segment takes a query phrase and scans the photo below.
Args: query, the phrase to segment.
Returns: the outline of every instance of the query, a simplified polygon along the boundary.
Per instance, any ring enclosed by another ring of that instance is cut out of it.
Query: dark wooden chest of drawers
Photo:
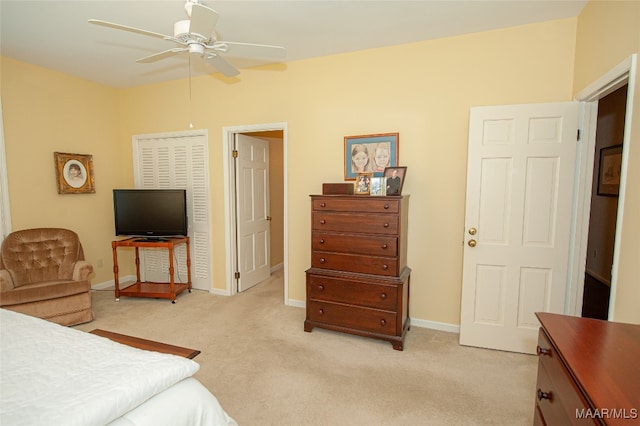
[[[623,425],[640,424],[640,326],[547,313],[537,313],[541,326],[537,350],[539,358],[534,417],[534,425]]]
[[[307,290],[305,332],[317,327],[389,341],[395,349],[402,350],[405,335],[410,325],[408,310],[409,298],[410,272],[406,260],[408,197],[380,197],[333,195],[312,195],[312,223],[311,268],[306,271]]]

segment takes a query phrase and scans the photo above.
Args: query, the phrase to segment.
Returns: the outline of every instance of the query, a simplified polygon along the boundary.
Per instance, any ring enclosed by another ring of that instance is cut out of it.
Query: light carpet
[[[202,366],[196,376],[219,400],[224,409],[242,426],[267,425],[532,425],[537,365],[535,356],[460,346],[457,334],[415,327],[407,333],[404,351],[397,351],[387,342],[318,329],[310,333],[303,331],[304,309],[284,306],[282,271],[277,271],[270,279],[247,291],[231,297],[219,296],[196,290],[179,295],[175,305],[164,299],[122,298],[116,303],[112,291],[93,291],[93,299],[96,321],[75,327],[87,331],[96,328],[201,350],[195,360]]]

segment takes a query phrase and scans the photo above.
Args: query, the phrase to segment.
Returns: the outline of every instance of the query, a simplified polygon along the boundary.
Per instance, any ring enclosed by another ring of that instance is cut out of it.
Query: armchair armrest
[[[73,277],[73,281],[81,281],[88,280],[89,275],[93,272],[93,266],[89,262],[85,261],[77,261],[74,266]]]
[[[3,269],[1,270],[0,271],[0,292],[3,292],[11,290],[15,288],[12,276],[11,275],[8,270]]]

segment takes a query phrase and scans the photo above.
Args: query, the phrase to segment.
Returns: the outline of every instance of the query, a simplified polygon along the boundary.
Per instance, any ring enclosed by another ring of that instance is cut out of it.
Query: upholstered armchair
[[[93,271],[93,266],[84,260],[84,253],[77,234],[71,230],[56,228],[39,228],[22,230],[11,233],[4,239],[0,252],[0,307],[44,319],[64,325],[75,325],[93,320],[95,316],[92,308],[89,276]]]

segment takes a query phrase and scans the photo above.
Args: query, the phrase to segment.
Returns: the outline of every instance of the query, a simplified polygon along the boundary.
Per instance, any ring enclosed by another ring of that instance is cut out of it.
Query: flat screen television
[[[115,229],[116,236],[138,236],[152,238],[158,238],[172,236],[186,236],[188,231],[186,195],[186,190],[182,189],[113,189]]]

